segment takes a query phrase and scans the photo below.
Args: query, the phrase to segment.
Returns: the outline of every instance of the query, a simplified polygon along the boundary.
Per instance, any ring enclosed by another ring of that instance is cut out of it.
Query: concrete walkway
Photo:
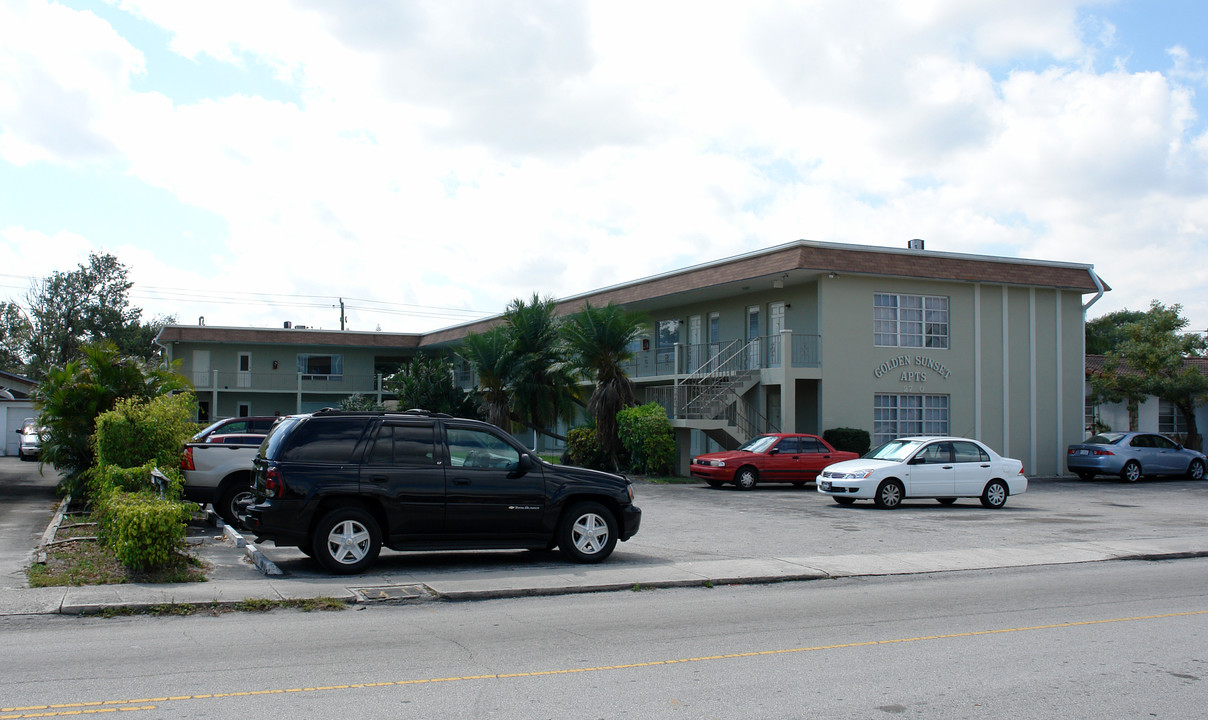
[[[248,600],[284,601],[329,598],[352,603],[480,600],[484,599],[657,588],[801,581],[863,576],[880,576],[1137,559],[1153,560],[1208,556],[1208,536],[1128,541],[1096,541],[943,551],[792,557],[759,557],[678,561],[633,565],[607,562],[596,566],[571,565],[558,559],[503,568],[477,568],[397,574],[323,578],[267,575],[250,567],[243,576],[200,583],[115,585],[59,588],[0,589],[0,615],[82,614],[117,608],[140,610],[168,604],[187,604],[204,607],[235,604]],[[201,552],[204,556],[224,551],[234,556],[259,553],[253,545],[240,551],[230,537],[222,537]]]

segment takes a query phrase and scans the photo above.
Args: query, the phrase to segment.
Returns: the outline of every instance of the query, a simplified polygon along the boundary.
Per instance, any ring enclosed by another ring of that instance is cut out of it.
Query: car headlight
[[[725,461],[717,461],[716,464],[717,467],[725,467]]]
[[[863,479],[869,477],[874,471],[871,469],[864,469],[862,470],[856,470],[843,473],[839,473],[832,476],[840,479]]]

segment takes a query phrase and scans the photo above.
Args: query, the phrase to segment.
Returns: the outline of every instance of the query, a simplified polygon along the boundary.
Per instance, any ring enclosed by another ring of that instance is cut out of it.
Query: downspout
[[[1096,295],[1090,300],[1083,304],[1084,320],[1086,311],[1099,300],[1103,296],[1105,291],[1101,280],[1097,275],[1092,267],[1087,269],[1096,287],[1097,291]]]
[[[1096,287],[1097,292],[1094,297],[1082,305],[1083,313],[1083,331],[1081,339],[1082,352],[1081,355],[1083,363],[1081,379],[1083,387],[1083,394],[1086,394],[1087,377],[1086,370],[1086,337],[1085,330],[1087,311],[1103,296],[1105,291],[1102,281],[1097,275],[1092,267],[1089,267],[1088,272]],[[1085,426],[1083,429],[1084,434],[1088,430]]]

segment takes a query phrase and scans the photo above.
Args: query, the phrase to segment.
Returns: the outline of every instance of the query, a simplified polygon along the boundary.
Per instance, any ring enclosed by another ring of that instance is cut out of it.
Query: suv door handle
[[[370,477],[371,482],[385,482],[389,479],[385,476],[379,475],[375,475]]]
[[[452,482],[453,485],[458,486],[470,486],[470,480],[463,478],[455,478]]]

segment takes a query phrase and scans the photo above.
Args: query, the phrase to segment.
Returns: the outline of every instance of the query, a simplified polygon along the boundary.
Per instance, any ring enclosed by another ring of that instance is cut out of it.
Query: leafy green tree
[[[504,314],[504,326],[508,335],[512,354],[509,379],[513,417],[528,428],[561,440],[567,439],[553,430],[559,419],[572,420],[578,400],[578,375],[568,356],[561,332],[562,321],[554,313],[556,302],[551,298],[541,299],[535,292],[529,303],[521,299],[514,299]]]
[[[128,295],[131,285],[127,269],[114,255],[93,253],[87,265],[81,264],[71,272],[56,272],[43,279],[33,281],[22,306],[9,302],[0,307],[0,360],[9,369],[40,380],[46,377],[51,367],[61,367],[78,358],[83,343],[113,342],[123,354],[150,360],[157,352],[151,341],[164,324],[175,321],[173,317],[162,317],[148,323],[141,322],[141,309],[130,305]]]
[[[447,359],[430,355],[420,355],[384,381],[385,388],[397,396],[400,409],[421,409],[449,414],[456,417],[479,418],[481,414],[473,395],[458,387],[453,380],[453,366]]]
[[[1194,409],[1208,396],[1208,378],[1186,359],[1193,357],[1201,357],[1208,348],[1204,338],[1194,333],[1181,333],[1188,323],[1181,315],[1181,305],[1166,306],[1155,300],[1143,317],[1120,325],[1121,340],[1116,349],[1107,353],[1104,370],[1099,378],[1092,377],[1092,386],[1108,391],[1114,388],[1121,394],[1138,393],[1154,396],[1171,402],[1183,417],[1188,428],[1185,444],[1195,449],[1201,445]]]
[[[636,404],[635,386],[623,366],[633,358],[632,342],[640,337],[647,324],[645,316],[611,303],[603,307],[592,306],[588,301],[581,312],[568,317],[563,327],[563,333],[573,362],[583,375],[595,382],[595,387],[587,403],[587,409],[595,421],[596,441],[616,466],[622,447],[617,432],[617,414],[622,410]]]
[[[188,380],[173,372],[157,368],[139,359],[122,356],[111,343],[80,347],[81,359],[70,361],[62,368],[51,368],[47,378],[34,390],[33,401],[50,436],[44,441],[41,452],[43,462],[49,462],[65,473],[64,489],[71,492],[80,492],[84,473],[95,463],[95,449],[92,441],[97,416],[112,409],[121,398],[149,399],[166,393],[191,391]]]
[[[1129,420],[1129,430],[1136,431],[1139,425],[1139,409],[1147,394],[1148,380],[1133,368],[1121,363],[1120,356],[1110,351],[1105,357],[1102,371],[1091,372],[1090,379],[1093,400],[1097,403],[1124,403],[1127,409]]]
[[[26,372],[25,356],[32,331],[32,326],[19,305],[6,301],[0,301],[0,368],[20,374]]]
[[[373,397],[359,393],[355,393],[341,400],[338,404],[338,409],[345,411],[380,411],[385,409],[383,405],[379,404]]]
[[[1118,349],[1125,339],[1123,329],[1123,325],[1143,320],[1146,316],[1146,312],[1124,309],[1101,316],[1087,322],[1085,327],[1086,353],[1094,355],[1105,355]]]

